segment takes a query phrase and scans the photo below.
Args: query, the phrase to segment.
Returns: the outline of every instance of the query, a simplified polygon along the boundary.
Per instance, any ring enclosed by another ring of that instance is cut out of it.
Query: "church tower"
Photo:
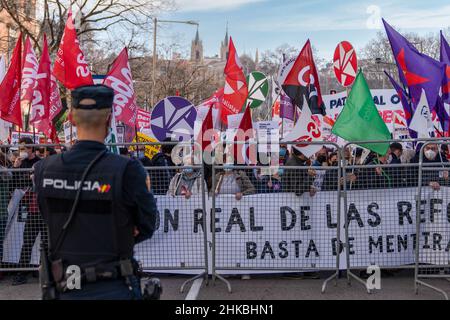
[[[202,63],[203,61],[203,47],[202,40],[200,40],[198,28],[197,29],[195,38],[192,42],[191,47],[191,61],[197,63]]]
[[[228,24],[228,22],[227,21],[226,33],[224,41],[221,42],[220,55],[221,62],[222,61],[227,61],[228,57],[229,45]]]

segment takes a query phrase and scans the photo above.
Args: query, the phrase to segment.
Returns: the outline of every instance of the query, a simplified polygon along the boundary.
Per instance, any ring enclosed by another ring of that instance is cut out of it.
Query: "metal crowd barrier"
[[[177,271],[181,273],[196,274],[193,278],[186,281],[181,288],[182,293],[186,284],[198,278],[204,277],[208,282],[208,265],[207,212],[206,201],[208,197],[203,166],[177,166],[175,167],[145,167],[150,177],[151,189],[157,202],[158,214],[156,230],[152,238],[136,246],[135,250],[137,258],[145,271],[160,272],[160,273]],[[183,170],[192,170],[192,191],[182,190],[178,181]]]
[[[450,139],[443,139],[436,141],[429,141],[423,144],[420,150],[418,187],[418,196],[416,206],[416,212],[419,212],[416,217],[416,233],[419,239],[416,243],[415,252],[415,289],[417,294],[421,285],[432,289],[442,294],[446,300],[449,300],[447,293],[433,283],[427,282],[424,279],[446,279],[450,281],[450,180],[449,176],[450,168],[450,163],[443,160],[440,154],[440,146],[443,144],[450,145]],[[426,157],[427,150],[437,150],[439,154],[438,162],[430,162]]]
[[[224,276],[229,274],[333,271],[332,275],[323,282],[322,292],[331,280],[337,281],[341,269],[346,269],[348,283],[352,279],[366,286],[357,271],[375,265],[383,269],[415,269],[415,291],[422,285],[437,290],[447,298],[445,291],[425,281],[425,278],[450,278],[450,185],[448,177],[450,165],[442,161],[426,162],[425,151],[432,144],[450,144],[450,138],[401,140],[396,142],[421,144],[418,162],[383,165],[384,157],[374,156],[368,163],[360,164],[349,153],[348,148],[367,143],[387,143],[383,141],[362,141],[349,143],[342,147],[329,142],[304,143],[328,146],[336,150],[336,165],[315,168],[311,165],[281,165],[276,169],[263,165],[237,165],[183,163],[182,150],[191,150],[192,144],[183,144],[175,153],[181,154],[174,166],[156,166],[147,162],[146,168],[158,208],[157,230],[153,238],[136,246],[136,255],[145,271],[162,273],[169,272],[188,273],[194,276],[182,285],[181,290],[192,280],[202,277],[223,280],[231,293],[231,286]],[[39,259],[38,251],[40,238],[47,242],[47,230],[38,210],[32,188],[31,169],[17,169],[8,167],[6,154],[0,154],[0,271],[18,271],[37,270]],[[184,171],[191,171],[201,183],[191,195],[178,188],[173,177]],[[174,142],[156,142],[107,145],[112,149],[116,147],[131,147],[143,151],[145,147],[178,144]],[[254,189],[236,197],[236,184],[228,178],[231,171]],[[437,179],[441,190],[431,190],[430,183]],[[4,151],[12,146],[0,146],[0,150]],[[45,145],[32,145],[37,148]]]
[[[31,178],[32,173],[32,169],[10,169],[0,168],[0,258],[0,271],[30,271],[37,270],[39,263],[39,251],[41,238],[45,243],[48,240],[47,229],[38,208]]]
[[[212,168],[212,237],[212,261],[213,283],[217,277],[225,283],[231,293],[231,284],[223,275],[228,274],[243,274],[255,271],[264,273],[333,271],[333,275],[324,281],[322,288],[323,293],[329,281],[338,277],[341,251],[341,209],[339,193],[340,170],[336,167],[311,167],[307,163],[303,165],[281,165],[277,168],[265,166],[214,164]],[[317,144],[338,149],[337,145],[327,142]],[[336,152],[336,160],[339,161],[340,155]]]

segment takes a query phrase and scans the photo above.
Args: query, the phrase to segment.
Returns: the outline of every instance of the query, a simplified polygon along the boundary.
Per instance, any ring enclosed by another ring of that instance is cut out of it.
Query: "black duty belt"
[[[134,275],[135,273],[131,260],[127,259],[108,263],[102,263],[94,266],[86,267],[80,267],[81,275],[80,279],[81,285],[85,284],[94,283],[101,281],[115,280],[116,279],[126,278]],[[67,274],[67,267],[61,269],[65,270],[61,281],[57,281],[57,287],[58,291],[63,292],[67,290],[67,280],[71,276]]]

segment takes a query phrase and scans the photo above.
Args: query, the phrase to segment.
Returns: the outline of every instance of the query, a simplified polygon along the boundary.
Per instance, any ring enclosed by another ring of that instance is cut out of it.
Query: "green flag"
[[[374,102],[368,86],[361,70],[359,71],[347,100],[343,109],[335,123],[332,129],[332,133],[348,141],[382,140],[386,141],[390,139],[391,135],[386,125],[380,116]],[[361,146],[382,155],[386,154],[389,147],[389,142],[384,143],[377,143],[361,144]]]

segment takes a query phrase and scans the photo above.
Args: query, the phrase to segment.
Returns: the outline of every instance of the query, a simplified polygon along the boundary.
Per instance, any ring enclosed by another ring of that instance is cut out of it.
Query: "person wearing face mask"
[[[316,158],[314,161],[312,166],[315,168],[316,172],[316,177],[315,177],[313,185],[316,190],[319,191],[321,190],[327,170],[320,170],[320,167],[324,167],[328,166],[328,153],[327,149],[324,147],[317,153],[316,154]]]
[[[256,190],[254,186],[247,175],[243,170],[233,169],[233,164],[226,163],[223,167],[223,171],[216,174],[215,179],[216,183],[216,187],[214,191],[216,195],[223,194],[234,194],[237,201],[241,200],[243,196],[248,195],[255,194]]]
[[[34,147],[24,145],[32,145],[33,141],[28,137],[22,137],[19,141],[19,155],[14,160],[13,164],[13,168],[20,169],[31,169],[35,163],[41,160],[40,158],[35,155]],[[31,187],[32,183],[29,172],[22,170],[19,171],[13,172],[13,182],[15,183],[11,184],[14,189],[9,191],[13,192],[15,188],[16,189],[26,189]]]
[[[173,196],[184,196],[187,200],[193,195],[202,195],[202,182],[205,193],[207,191],[207,187],[205,182],[201,175],[201,170],[197,169],[190,168],[188,167],[193,165],[192,158],[190,157],[185,157],[183,161],[184,165],[185,166],[189,168],[183,168],[183,169],[173,177],[169,185],[169,188],[167,194]]]
[[[135,159],[139,160],[145,168],[152,166],[152,161],[146,156],[145,151],[145,146],[141,145],[138,145],[137,147],[137,151],[133,151],[132,156]]]
[[[389,149],[385,155],[380,155],[373,153],[368,158],[366,165],[373,166],[370,168],[364,168],[359,170],[358,178],[355,185],[355,189],[384,189],[406,187],[406,176],[404,167],[398,167],[396,161],[390,162],[392,158],[392,151]]]
[[[155,230],[157,209],[155,200],[150,190],[150,181],[147,173],[140,162],[109,152],[104,142],[109,132],[114,98],[114,90],[104,85],[89,85],[80,87],[72,91],[72,105],[69,112],[69,119],[77,128],[78,140],[69,151],[46,158],[35,165],[34,179],[39,207],[49,232],[49,259],[48,264],[55,283],[54,290],[43,290],[43,299],[77,300],[81,299],[130,300],[138,300],[142,299],[137,263],[133,257],[134,245],[152,237]],[[81,290],[68,290],[66,281],[68,266],[79,266],[81,274]]]
[[[437,144],[431,143],[433,144],[427,144],[424,148],[423,162],[429,168],[431,164],[436,164],[430,167],[441,167],[444,169],[440,171],[423,170],[422,175],[422,185],[431,187],[434,191],[439,191],[441,186],[449,186],[449,171],[448,161],[444,154],[441,153]],[[418,180],[418,168],[412,168],[413,172],[410,172],[410,176],[413,177],[413,181],[410,181],[409,184],[417,186]],[[422,145],[417,145],[417,151],[415,156],[410,162],[418,164],[420,161],[420,152]]]
[[[341,181],[340,179],[341,191],[345,187],[343,186],[344,180],[343,175],[341,168],[338,168],[338,156],[337,152],[332,152],[329,156],[328,164],[327,162],[328,167],[334,167],[326,171],[322,184],[321,189],[323,191],[333,191],[338,189],[338,170],[341,170]],[[354,188],[354,184],[357,180],[358,171],[353,170],[346,173],[346,181],[347,189],[349,190]]]
[[[392,164],[401,164],[402,162],[401,158],[403,153],[403,147],[401,143],[396,142],[391,144],[389,150],[390,150],[389,163]]]
[[[316,191],[313,185],[314,179],[316,175],[316,171],[312,168],[304,169],[289,169],[288,166],[299,167],[308,167],[310,163],[309,159],[300,151],[294,146],[292,154],[286,163],[286,167],[282,178],[283,188],[285,192],[294,192],[297,196],[301,196],[304,192],[309,192],[311,196],[315,195]]]
[[[254,184],[256,188],[256,193],[275,193],[282,192],[282,183],[281,178],[284,172],[283,168],[279,167],[278,169],[268,169],[264,168],[254,169],[253,172],[254,179]]]
[[[281,166],[285,165],[289,157],[289,152],[286,144],[280,144],[279,155],[279,163]]]

